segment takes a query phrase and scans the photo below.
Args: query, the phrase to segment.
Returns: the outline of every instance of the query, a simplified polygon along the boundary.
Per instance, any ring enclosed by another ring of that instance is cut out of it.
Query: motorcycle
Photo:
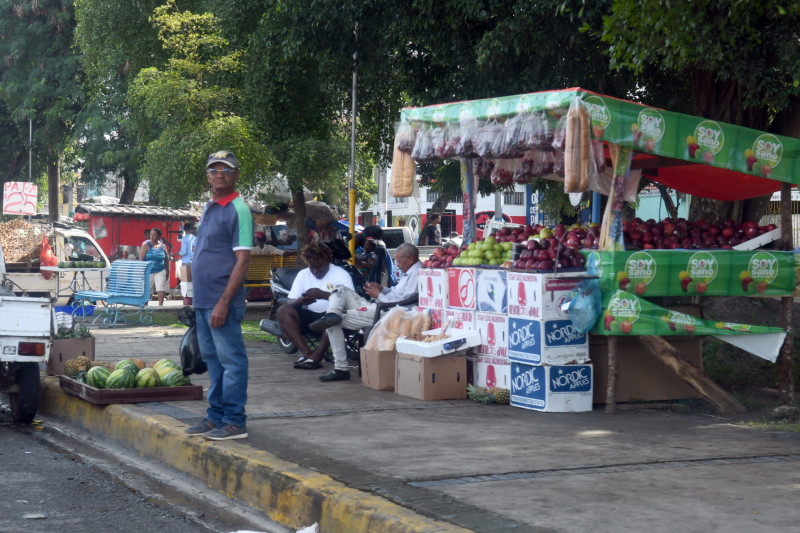
[[[280,348],[284,353],[291,354],[295,353],[299,350],[292,341],[287,337],[280,335],[280,327],[277,321],[277,313],[281,306],[286,305],[288,301],[288,296],[295,279],[301,268],[287,267],[271,269],[271,284],[273,295],[273,303],[269,318],[260,320],[260,329],[268,333],[275,334]],[[362,342],[362,336],[360,331],[344,330],[348,358],[358,360],[360,346]],[[349,263],[337,264],[347,271],[351,278],[356,291],[360,296],[368,298],[364,290],[366,281],[360,271]],[[321,333],[310,335],[305,335],[305,339],[313,351],[321,337]],[[325,357],[329,362],[333,359],[329,353]]]

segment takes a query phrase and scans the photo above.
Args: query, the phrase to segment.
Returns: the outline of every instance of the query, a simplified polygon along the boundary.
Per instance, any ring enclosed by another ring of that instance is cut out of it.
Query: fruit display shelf
[[[203,387],[199,385],[193,385],[173,387],[161,387],[118,389],[98,389],[72,379],[65,375],[59,375],[60,388],[69,394],[97,405],[172,401],[203,400]]]

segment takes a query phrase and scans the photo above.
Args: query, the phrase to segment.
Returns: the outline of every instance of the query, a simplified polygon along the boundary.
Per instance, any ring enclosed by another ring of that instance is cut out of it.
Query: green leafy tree
[[[59,169],[64,146],[72,127],[72,120],[81,103],[80,78],[81,74],[78,56],[72,45],[74,22],[72,0],[48,0],[18,1],[2,0],[0,4],[0,55],[3,59],[0,68],[0,96],[14,121],[19,124],[27,123],[29,119],[33,121],[35,151],[40,153],[45,162],[48,180],[49,218],[54,221],[58,218]]]
[[[173,0],[155,9],[152,19],[158,30],[158,37],[168,56],[164,68],[148,67],[140,71],[127,93],[134,120],[134,130],[143,135],[155,131],[159,132],[147,146],[141,173],[149,181],[151,194],[167,205],[185,205],[187,198],[196,197],[207,188],[204,170],[207,155],[214,150],[232,149],[240,160],[242,176],[238,189],[251,195],[272,177],[271,155],[261,140],[261,134],[247,118],[236,114],[240,101],[236,80],[241,67],[239,50],[231,50],[217,19],[210,13],[199,14],[178,10]]]
[[[687,100],[692,106],[686,113],[762,130],[768,130],[794,137],[800,137],[800,116],[797,112],[800,101],[800,47],[797,40],[797,28],[800,23],[800,4],[793,2],[743,0],[702,0],[698,2],[671,2],[667,0],[614,0],[610,14],[604,17],[602,26],[586,25],[596,30],[608,47],[612,67],[629,69],[639,73],[657,66],[670,74],[687,80],[690,88]],[[736,202],[724,202],[695,198],[692,203],[690,217],[710,220],[733,219],[759,220],[765,209],[767,198]],[[670,107],[654,93],[649,100],[651,105]]]
[[[134,132],[130,107],[127,102],[127,93],[130,84],[142,68],[163,65],[166,60],[166,54],[158,39],[157,30],[150,21],[154,9],[161,4],[162,0],[129,1],[123,0],[75,0],[76,20],[75,42],[81,52],[81,62],[86,75],[84,87],[89,99],[75,119],[76,125],[72,140],[77,147],[77,157],[73,164],[76,169],[81,169],[83,180],[101,186],[110,174],[121,178],[124,184],[120,199],[123,204],[132,204],[140,179],[139,168],[143,160],[146,143],[154,139],[159,130]]]

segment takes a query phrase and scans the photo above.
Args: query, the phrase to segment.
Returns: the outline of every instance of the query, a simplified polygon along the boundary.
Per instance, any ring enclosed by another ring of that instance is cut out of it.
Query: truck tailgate
[[[45,298],[12,297],[0,296],[0,336],[23,337],[50,337],[53,312],[49,299]]]

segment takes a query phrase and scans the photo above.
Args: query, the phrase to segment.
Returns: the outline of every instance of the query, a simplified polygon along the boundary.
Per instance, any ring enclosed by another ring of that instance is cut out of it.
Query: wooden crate
[[[81,398],[93,404],[99,405],[133,403],[196,400],[203,400],[203,387],[199,385],[194,385],[174,387],[159,387],[124,389],[98,389],[72,379],[64,375],[60,375],[60,388],[67,393]]]

